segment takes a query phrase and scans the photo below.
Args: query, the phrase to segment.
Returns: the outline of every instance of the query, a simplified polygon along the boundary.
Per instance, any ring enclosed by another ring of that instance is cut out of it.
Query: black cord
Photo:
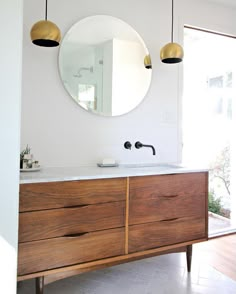
[[[46,0],[46,4],[45,13],[45,20],[47,20],[47,0]]]
[[[173,2],[175,1],[172,0],[172,22],[171,35],[171,41],[173,44],[173,30],[174,16],[174,3]]]

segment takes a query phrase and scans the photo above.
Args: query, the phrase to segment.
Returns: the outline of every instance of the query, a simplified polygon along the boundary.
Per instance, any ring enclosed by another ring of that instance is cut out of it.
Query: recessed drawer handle
[[[81,205],[73,205],[69,206],[71,205],[65,206],[62,208],[80,208],[90,206],[88,204],[85,204]]]
[[[67,234],[62,237],[69,238],[75,238],[83,236],[89,233],[87,232],[82,232],[84,233],[71,234]]]
[[[169,195],[163,196],[165,195],[161,196],[163,195],[159,196],[166,199],[169,199],[174,198],[179,196],[177,195]]]
[[[178,220],[178,218],[173,218],[171,219],[161,220],[161,222],[170,222]]]

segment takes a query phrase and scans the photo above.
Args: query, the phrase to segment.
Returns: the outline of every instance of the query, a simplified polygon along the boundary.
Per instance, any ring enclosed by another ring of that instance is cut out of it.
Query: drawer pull
[[[163,195],[159,196],[168,200],[174,198],[179,196],[177,195],[170,195],[162,196]]]
[[[84,233],[71,234],[67,234],[62,237],[69,238],[75,238],[83,236],[89,233],[87,232],[82,232]]]
[[[72,208],[70,209],[76,208],[80,208],[90,206],[88,204],[85,204],[81,205],[72,205],[70,207],[70,205],[62,207],[68,209]]]
[[[161,222],[170,222],[178,220],[178,218],[170,218],[172,219],[161,220]]]

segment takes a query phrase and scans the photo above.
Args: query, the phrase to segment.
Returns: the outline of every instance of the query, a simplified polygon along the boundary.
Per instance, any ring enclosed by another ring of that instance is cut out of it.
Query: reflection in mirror
[[[59,55],[59,69],[62,81],[66,89],[72,98],[83,108],[91,112],[107,116],[117,116],[128,112],[135,108],[142,100],[145,96],[150,85],[152,68],[145,66],[144,59],[149,53],[142,39],[132,27],[119,19],[110,16],[100,15],[85,18],[76,23],[66,34],[61,44]]]

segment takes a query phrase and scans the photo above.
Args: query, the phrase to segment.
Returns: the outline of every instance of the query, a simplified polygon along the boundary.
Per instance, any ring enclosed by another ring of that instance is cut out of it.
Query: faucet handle
[[[137,141],[135,144],[135,148],[139,149],[143,147],[143,144],[141,142]]]
[[[128,141],[127,140],[124,144],[124,148],[126,149],[130,149],[131,151],[132,144]]]

